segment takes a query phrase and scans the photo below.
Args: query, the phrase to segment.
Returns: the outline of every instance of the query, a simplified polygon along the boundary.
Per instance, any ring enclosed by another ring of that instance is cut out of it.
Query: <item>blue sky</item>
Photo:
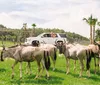
[[[74,32],[80,34],[84,36],[89,37],[89,26],[82,20],[85,16],[87,18],[92,14],[94,18],[98,18],[99,22],[100,20],[100,1],[98,0],[0,0],[0,24],[2,24],[8,27],[17,28],[22,28],[23,23],[27,23],[30,28],[32,23],[36,23],[37,27],[53,28],[57,28],[64,29],[66,31]]]

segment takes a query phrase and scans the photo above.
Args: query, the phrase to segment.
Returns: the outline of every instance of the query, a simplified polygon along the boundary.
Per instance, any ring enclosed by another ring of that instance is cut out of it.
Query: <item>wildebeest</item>
[[[53,70],[55,70],[55,65],[57,57],[57,47],[52,44],[40,44],[40,47],[46,51],[48,51],[49,55],[51,58],[53,62]]]
[[[57,47],[56,46],[52,44],[48,44],[44,43],[45,44],[41,44],[37,41],[33,41],[35,42],[32,44],[32,46],[37,47],[39,47],[46,51],[48,51],[49,54],[48,54],[51,58],[53,62],[53,70],[55,70],[55,65],[57,57]]]
[[[14,76],[14,68],[17,63],[20,62],[20,78],[22,78],[22,63],[23,61],[27,62],[31,62],[35,60],[36,60],[38,67],[38,72],[35,78],[38,78],[39,77],[40,69],[41,71],[40,63],[42,63],[43,67],[44,68],[45,68],[47,76],[48,79],[49,77],[49,75],[48,70],[50,66],[50,60],[48,56],[48,52],[46,51],[45,51],[39,47],[27,46],[14,46],[16,47],[4,48],[3,49],[1,53],[1,60],[3,60],[5,58],[10,57],[8,58],[13,58],[15,61],[13,65],[12,66],[12,79]]]
[[[79,60],[80,64],[80,70],[81,68],[80,73],[79,77],[80,76],[81,78],[82,74],[82,73],[84,69],[84,65],[83,60],[87,59],[87,64],[86,62],[88,73],[88,78],[90,75],[90,70],[89,72],[90,66],[90,59],[89,61],[91,54],[91,50],[87,47],[80,45],[71,45],[61,42],[59,42],[56,44],[58,49],[59,49],[60,53],[63,53],[65,55],[66,61],[66,65],[67,67],[66,74],[70,73],[69,72],[69,59],[78,60]]]
[[[98,65],[98,71],[100,67],[100,45],[96,43],[97,44],[91,44],[87,46],[92,50],[92,54],[91,58],[94,58],[95,71],[96,74],[96,68]],[[98,63],[96,63],[96,58],[98,58]]]

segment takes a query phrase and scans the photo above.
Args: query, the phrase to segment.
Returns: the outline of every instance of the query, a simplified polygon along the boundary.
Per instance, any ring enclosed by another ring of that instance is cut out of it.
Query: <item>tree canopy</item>
[[[15,29],[7,28],[6,27],[2,25],[1,26],[6,28],[3,28],[2,29],[0,32],[0,34],[1,36],[0,37],[1,40],[2,38],[2,36],[3,36],[4,36],[4,40],[8,40],[17,42],[18,41],[24,42],[25,41],[24,37],[30,37],[30,33],[31,33],[33,29],[29,28],[28,27],[26,31],[22,29]],[[66,33],[68,40],[72,42],[75,41],[80,41],[84,40],[88,41],[89,39],[85,37],[80,35],[73,32],[74,33],[69,32],[65,32],[63,29],[55,28],[50,29],[52,28],[36,28],[35,31],[35,36],[36,36],[44,32],[48,32],[61,33]]]

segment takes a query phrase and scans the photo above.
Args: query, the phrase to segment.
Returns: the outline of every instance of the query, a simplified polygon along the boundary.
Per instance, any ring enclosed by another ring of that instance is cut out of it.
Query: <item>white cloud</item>
[[[21,27],[21,25],[23,21],[24,20],[22,20],[15,18],[11,18],[13,17],[5,13],[1,13],[0,16],[0,24],[2,24],[8,27],[14,28]]]
[[[99,13],[100,7],[100,2],[97,0],[51,0],[34,0],[36,1],[30,0],[23,0],[17,1],[19,0],[12,1],[14,0],[9,0],[10,4],[6,4],[6,8],[2,6],[2,11],[0,11],[0,23],[5,25],[9,27],[13,27],[17,28],[17,27],[21,28],[23,23],[26,22],[27,22],[30,27],[32,23],[36,23],[38,27],[48,27],[55,28],[53,27],[64,29],[65,31],[69,31],[78,33],[85,36],[89,37],[89,26],[82,20],[84,16],[85,17],[88,18],[92,13],[93,15],[93,17],[100,19],[100,11]],[[3,6],[5,3],[1,1],[0,2],[2,5]],[[6,1],[6,3],[8,3],[8,1]],[[12,4],[13,3],[13,6]]]

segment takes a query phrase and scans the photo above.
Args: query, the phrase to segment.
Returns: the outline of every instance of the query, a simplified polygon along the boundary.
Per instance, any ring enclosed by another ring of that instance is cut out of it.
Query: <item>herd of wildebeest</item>
[[[69,72],[69,63],[70,65],[69,60],[72,59],[73,59],[75,63],[74,64],[74,71],[76,68],[76,60],[79,60],[80,64],[80,71],[79,75],[81,78],[84,68],[84,59],[86,62],[87,76],[90,77],[90,63],[92,58],[94,58],[94,64],[95,68],[94,71],[96,74],[96,67],[100,68],[100,45],[98,43],[86,45],[85,47],[85,45],[77,44],[73,43],[75,44],[68,43],[58,42],[57,41],[55,45],[49,44],[40,44],[40,43],[36,41],[32,44],[34,45],[14,45],[16,46],[6,47],[4,45],[1,51],[1,61],[4,61],[5,58],[13,58],[15,60],[13,65],[12,66],[12,78],[14,78],[14,68],[15,66],[19,61],[20,65],[20,80],[22,77],[22,62],[27,62],[27,66],[26,69],[27,73],[30,73],[31,75],[31,65],[30,63],[34,61],[38,62],[37,63],[38,69],[35,79],[38,79],[36,78],[40,77],[44,70],[46,71],[46,76],[47,80],[50,76],[49,75],[49,71],[48,71],[50,67],[50,60],[54,61],[53,62],[53,70],[55,70],[55,65],[57,61],[57,54],[60,53],[58,54],[63,54],[65,56],[66,62],[66,74],[70,73]],[[96,61],[97,60],[99,61]]]

